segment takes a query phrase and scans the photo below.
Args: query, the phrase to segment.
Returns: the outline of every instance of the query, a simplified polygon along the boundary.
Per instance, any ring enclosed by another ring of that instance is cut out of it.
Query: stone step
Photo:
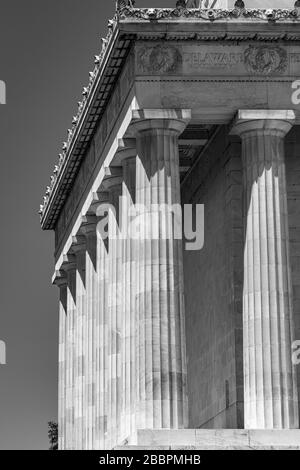
[[[187,429],[183,430],[140,430],[128,440],[128,445],[117,446],[115,450],[153,450],[157,451],[176,450],[246,450],[300,450],[300,429],[288,430],[244,430],[216,429],[212,430],[196,429]]]

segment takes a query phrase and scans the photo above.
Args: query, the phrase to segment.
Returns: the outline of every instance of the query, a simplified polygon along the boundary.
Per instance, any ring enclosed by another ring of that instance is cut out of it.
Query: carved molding
[[[131,18],[135,20],[176,20],[181,18],[184,19],[196,19],[208,21],[246,19],[258,19],[266,21],[295,20],[299,20],[300,16],[300,9],[296,8],[292,10],[286,9],[246,9],[240,8],[228,9],[189,9],[182,7],[173,9],[165,8],[148,8],[142,9],[126,7],[119,11],[119,18],[122,19]]]

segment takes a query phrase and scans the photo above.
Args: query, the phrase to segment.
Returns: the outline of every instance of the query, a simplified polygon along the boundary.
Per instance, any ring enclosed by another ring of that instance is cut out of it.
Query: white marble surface
[[[241,429],[237,430],[229,429],[208,430],[202,429],[187,429],[183,430],[138,430],[136,434],[130,442],[128,446],[117,447],[116,449],[125,450],[137,450],[141,449],[162,450],[244,450],[263,450],[267,449],[274,450],[288,449],[300,450],[300,430],[249,430]]]
[[[251,429],[299,429],[298,403],[296,373],[291,356],[292,348],[291,344],[295,337],[294,329],[291,272],[289,249],[289,236],[285,160],[284,149],[284,137],[290,130],[295,121],[295,113],[291,110],[250,110],[238,110],[232,134],[240,135],[242,142],[242,155],[244,179],[244,209],[245,231],[243,309],[245,427]]]

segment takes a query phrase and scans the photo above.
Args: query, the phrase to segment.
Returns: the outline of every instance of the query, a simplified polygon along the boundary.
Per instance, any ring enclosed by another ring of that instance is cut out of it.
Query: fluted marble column
[[[66,446],[65,412],[66,406],[66,332],[67,310],[67,279],[64,275],[64,273],[58,272],[55,276],[53,283],[59,287],[59,359],[58,382],[58,446],[59,450],[65,450]]]
[[[135,308],[136,286],[136,265],[134,257],[135,241],[130,235],[130,224],[133,219],[134,211],[132,210],[135,202],[135,194],[136,152],[135,139],[119,140],[119,147],[115,159],[118,164],[122,165],[123,171],[121,211],[122,247],[122,290],[123,294],[122,311],[122,396],[123,394],[121,417],[121,426],[120,443],[124,442],[136,431],[136,422],[135,418],[136,408],[136,312]]]
[[[123,397],[122,390],[122,360],[121,351],[122,317],[122,271],[121,267],[122,255],[122,242],[119,235],[119,200],[121,193],[122,174],[121,169],[107,169],[107,176],[103,183],[103,187],[109,194],[109,198],[110,208],[108,212],[108,227],[109,231],[108,248],[108,302],[107,306],[108,326],[108,366],[107,389],[107,447],[112,448],[119,442],[121,427],[121,414]]]
[[[107,420],[106,386],[107,380],[107,348],[108,344],[107,333],[107,317],[108,277],[107,242],[98,226],[105,216],[105,209],[108,203],[108,193],[102,192],[98,192],[93,195],[93,202],[89,210],[89,214],[93,215],[94,223],[87,226],[83,227],[87,238],[87,255],[89,259],[90,269],[93,279],[96,275],[92,302],[94,311],[93,318],[93,349],[92,353],[93,357],[93,382],[95,387],[93,409],[93,449],[106,449]]]
[[[137,428],[183,428],[187,426],[187,402],[185,329],[183,283],[182,240],[174,238],[174,225],[170,222],[168,210],[172,204],[180,205],[180,186],[178,137],[189,121],[191,114],[189,110],[141,110],[133,112],[133,127],[136,133],[137,160],[136,169],[136,202],[139,206],[141,224],[148,229],[149,239],[141,234],[138,241],[138,251],[137,276],[138,290],[136,298],[137,320],[139,325],[137,355],[138,365]],[[153,222],[157,211],[153,204],[167,205],[161,210],[157,228]],[[162,234],[167,231],[169,235],[165,240]]]
[[[85,418],[85,409],[83,399],[84,394],[85,360],[85,356],[83,348],[84,334],[84,329],[83,329],[86,312],[85,267],[85,259],[86,247],[85,238],[81,236],[75,236],[73,240],[72,246],[70,250],[74,255],[76,259],[76,315],[74,319],[74,368],[73,372],[74,376],[74,387],[73,391],[74,401],[74,447],[76,450],[80,450],[84,449],[86,419]]]
[[[82,448],[88,450],[93,449],[93,440],[95,429],[95,383],[96,379],[94,371],[95,356],[94,351],[94,335],[97,301],[97,287],[96,264],[95,248],[94,244],[96,228],[96,218],[92,216],[86,216],[82,218],[82,224],[80,228],[81,239],[84,239],[85,248],[80,259],[85,273],[85,295],[83,301],[83,340],[81,344],[82,348],[83,368],[84,372],[83,377],[82,389],[83,417],[84,421],[83,432]]]
[[[75,346],[75,329],[76,307],[76,259],[73,255],[64,255],[64,261],[62,265],[62,271],[66,272],[67,282],[67,306],[66,329],[66,345],[65,349],[66,357],[66,369],[65,392],[66,401],[65,406],[66,431],[65,448],[67,450],[71,450],[75,449],[75,398],[75,377],[74,373],[75,369],[75,364],[74,364],[76,355]]]
[[[245,428],[275,429],[299,427],[297,392],[295,370],[292,362],[292,353],[291,344],[294,334],[291,271],[290,267],[288,218],[284,147],[284,138],[294,122],[294,111],[252,110],[241,110],[238,114],[231,134],[241,135],[244,181],[244,193],[245,205],[244,209],[245,231],[244,264],[243,320],[244,328],[244,348]]]

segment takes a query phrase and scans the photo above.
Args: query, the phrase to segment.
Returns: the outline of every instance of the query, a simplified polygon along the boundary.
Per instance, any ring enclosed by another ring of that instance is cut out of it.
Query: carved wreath
[[[282,73],[286,70],[287,66],[287,52],[283,49],[278,46],[249,46],[246,50],[244,54],[246,68],[250,72],[264,75],[268,75],[274,73]]]

